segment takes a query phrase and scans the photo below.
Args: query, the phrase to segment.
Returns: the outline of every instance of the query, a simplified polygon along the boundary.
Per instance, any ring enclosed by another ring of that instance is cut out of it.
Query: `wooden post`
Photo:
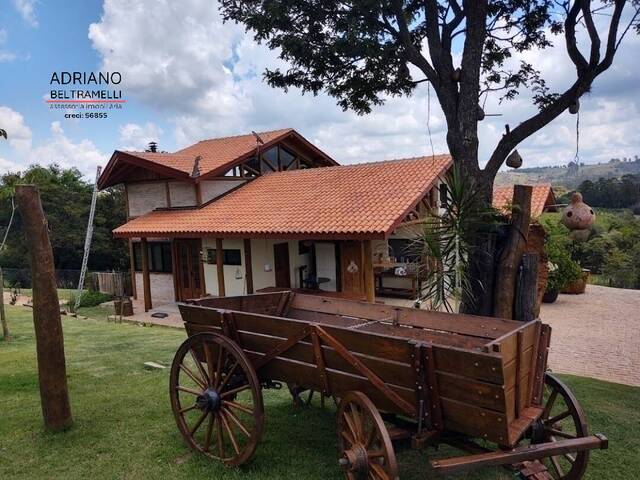
[[[245,272],[246,288],[247,294],[251,294],[254,292],[253,279],[252,264],[251,241],[250,239],[244,239],[244,252],[245,268]]]
[[[531,217],[531,208],[532,186],[515,185],[514,189],[512,219],[510,233],[500,257],[495,283],[494,296],[494,317],[512,319],[514,306],[517,272],[526,245]]]
[[[132,286],[132,290],[133,298],[135,299],[139,298],[137,296],[136,275],[135,266],[134,250],[132,238],[128,240],[129,244],[130,264],[130,271]]]
[[[368,302],[375,302],[375,281],[373,269],[373,259],[372,244],[371,240],[365,240],[362,242],[363,260],[363,271],[364,293]]]
[[[224,268],[224,259],[223,242],[221,238],[216,238],[216,264],[218,284],[218,296],[223,297],[225,296],[225,291]]]
[[[2,324],[3,338],[6,341],[10,341],[11,337],[6,318],[5,314],[4,303],[4,285],[2,268],[0,266],[0,323]]]
[[[146,238],[141,238],[141,252],[143,284],[144,306],[146,312],[152,309],[152,303],[150,281],[149,265],[148,250],[148,243]]]
[[[536,319],[536,308],[538,288],[537,286],[539,255],[531,253],[524,253],[522,257],[521,265],[519,269],[517,280],[514,319],[522,321],[530,321]]]
[[[48,227],[42,207],[38,191],[34,185],[18,185],[16,189],[16,198],[18,209],[21,215],[31,267],[33,295],[33,315],[35,331],[40,395],[45,427],[50,430],[61,430],[71,426],[72,420],[67,384],[63,334],[55,275],[53,254],[48,233]]]

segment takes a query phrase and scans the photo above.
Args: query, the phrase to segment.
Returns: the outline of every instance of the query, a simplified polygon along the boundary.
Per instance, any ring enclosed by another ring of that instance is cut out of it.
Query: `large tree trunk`
[[[33,316],[35,329],[40,395],[45,427],[50,430],[62,430],[72,425],[72,419],[67,385],[63,335],[55,275],[53,255],[48,233],[48,227],[43,211],[38,191],[35,186],[29,185],[16,186],[16,197],[18,208],[23,220],[25,239],[29,254],[32,276],[33,300]]]

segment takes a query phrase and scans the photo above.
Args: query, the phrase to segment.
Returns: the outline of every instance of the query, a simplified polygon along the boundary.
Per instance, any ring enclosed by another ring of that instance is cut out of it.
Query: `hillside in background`
[[[595,182],[601,178],[619,178],[626,174],[640,174],[640,157],[636,154],[633,158],[612,158],[608,163],[590,164],[580,164],[579,166],[572,162],[566,165],[558,166],[527,168],[522,168],[499,173],[496,179],[496,185],[529,184],[547,182],[551,183],[556,191],[560,193],[564,191],[575,189],[578,185],[587,180]]]

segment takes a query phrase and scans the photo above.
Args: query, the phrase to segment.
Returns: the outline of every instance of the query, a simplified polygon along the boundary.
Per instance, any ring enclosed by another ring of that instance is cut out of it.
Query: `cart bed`
[[[261,378],[295,384],[337,396],[351,390],[359,390],[366,394],[379,409],[424,421],[428,429],[453,431],[489,440],[505,446],[514,446],[528,427],[542,412],[540,405],[550,328],[537,320],[526,323],[487,317],[451,314],[295,293],[287,291],[223,298],[206,298],[179,305],[189,336],[206,330],[221,333],[237,342],[249,357]]]

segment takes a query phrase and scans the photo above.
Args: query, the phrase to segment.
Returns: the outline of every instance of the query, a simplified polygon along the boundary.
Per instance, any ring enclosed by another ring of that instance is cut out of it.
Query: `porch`
[[[248,239],[200,239],[178,238],[168,240],[143,238],[132,243],[132,281],[135,299],[140,299],[145,312],[153,311],[154,306],[206,296],[234,296],[272,289],[295,289],[307,292],[373,302],[378,297],[400,296],[406,298],[409,304],[416,295],[419,284],[416,258],[400,255],[401,248],[396,240],[376,240]]]

